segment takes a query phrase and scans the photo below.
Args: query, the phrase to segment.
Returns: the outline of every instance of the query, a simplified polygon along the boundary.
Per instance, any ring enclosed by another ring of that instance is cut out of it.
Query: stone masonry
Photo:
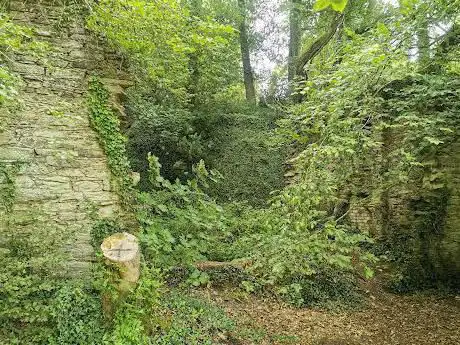
[[[68,244],[71,249],[71,270],[77,272],[85,268],[94,255],[90,243],[91,222],[88,208],[93,207],[103,217],[111,216],[120,209],[118,197],[111,187],[111,176],[104,153],[99,144],[97,136],[90,126],[85,98],[88,77],[96,71],[108,80],[112,88],[120,88],[125,82],[120,72],[110,66],[120,66],[116,56],[107,52],[85,31],[83,22],[78,19],[64,21],[64,6],[54,5],[52,1],[30,2],[11,1],[9,14],[16,22],[35,28],[38,39],[50,45],[45,57],[23,56],[14,56],[11,68],[22,77],[24,84],[20,93],[21,107],[15,114],[0,113],[0,122],[3,127],[0,131],[0,163],[20,166],[16,179],[16,195],[12,210],[0,220],[0,237],[5,233],[38,226],[51,226],[55,228],[69,230],[72,236]],[[13,230],[4,219],[20,219]],[[34,214],[28,217],[23,214]]]

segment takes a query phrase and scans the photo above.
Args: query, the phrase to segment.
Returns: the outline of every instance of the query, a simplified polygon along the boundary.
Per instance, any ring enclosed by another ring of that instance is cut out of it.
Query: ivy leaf
[[[156,208],[162,212],[164,213],[168,212],[168,208],[163,204],[160,204],[156,205]]]
[[[253,283],[249,281],[243,281],[241,284],[245,290],[246,292],[251,293],[255,291],[255,287]]]
[[[437,146],[443,143],[444,143],[444,142],[438,139],[431,137],[424,137],[424,139],[428,141],[428,142]]]

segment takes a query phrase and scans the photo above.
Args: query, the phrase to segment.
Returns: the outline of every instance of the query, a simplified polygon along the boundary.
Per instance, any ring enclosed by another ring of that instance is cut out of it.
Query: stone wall
[[[414,208],[417,203],[421,201],[421,196],[417,186],[404,184],[394,187],[389,195],[382,194],[380,199],[372,201],[356,198],[350,201],[351,206],[347,218],[360,230],[368,232],[375,238],[393,239],[398,238],[411,238],[403,244],[413,246],[412,251],[419,254],[423,259],[427,269],[431,268],[434,277],[451,281],[458,281],[460,274],[460,143],[458,140],[438,155],[439,169],[444,175],[443,180],[447,183],[446,188],[433,192],[439,199],[430,200],[429,210],[436,213],[433,219],[416,212]],[[358,181],[355,185],[361,185]]]
[[[437,249],[440,257],[440,263],[442,266],[438,268],[443,271],[444,275],[460,275],[460,142],[458,141],[451,146],[447,155],[441,158],[441,162],[447,175],[449,195],[447,203],[447,207],[444,226],[441,240]]]
[[[0,163],[4,166],[17,166],[19,170],[15,178],[15,197],[12,209],[4,210],[0,223],[0,236],[44,226],[68,232],[71,236],[68,242],[71,254],[70,268],[74,271],[81,271],[93,257],[90,239],[91,222],[88,211],[92,206],[103,217],[111,216],[120,209],[118,196],[112,189],[111,177],[103,151],[99,145],[97,135],[90,127],[85,98],[88,77],[95,72],[106,77],[111,89],[121,89],[126,83],[124,75],[116,69],[121,64],[116,55],[106,52],[103,47],[85,31],[83,19],[76,15],[65,19],[64,7],[49,1],[11,1],[9,14],[18,23],[33,27],[37,34],[36,39],[49,43],[49,48],[44,57],[38,57],[24,55],[12,57],[11,68],[22,77],[24,84],[20,93],[21,108],[13,114],[8,114],[4,110],[0,115],[0,121],[3,127],[0,133]],[[4,175],[0,183],[7,183]]]

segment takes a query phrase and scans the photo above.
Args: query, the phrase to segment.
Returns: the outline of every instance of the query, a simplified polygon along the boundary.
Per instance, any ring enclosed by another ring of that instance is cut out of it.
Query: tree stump
[[[106,260],[111,264],[116,266],[119,270],[120,282],[118,288],[120,292],[126,291],[136,285],[139,279],[140,273],[140,252],[138,240],[135,236],[126,232],[114,234],[106,238],[101,245],[101,249]]]

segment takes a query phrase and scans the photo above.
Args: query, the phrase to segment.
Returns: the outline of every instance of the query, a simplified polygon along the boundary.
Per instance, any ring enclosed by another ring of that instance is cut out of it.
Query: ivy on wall
[[[53,310],[56,293],[60,288],[62,281],[59,275],[63,272],[64,254],[55,243],[65,243],[66,236],[65,231],[49,226],[38,220],[42,217],[39,210],[26,210],[13,212],[16,195],[16,177],[21,168],[21,164],[12,164],[0,163],[0,215],[3,222],[0,226],[7,225],[2,229],[0,245],[0,294],[0,344],[48,344],[48,337],[53,333]]]
[[[17,173],[19,172],[20,166],[19,164],[6,164],[0,161],[0,212],[4,212],[6,214],[11,213],[16,193],[16,185],[15,181]]]
[[[129,162],[127,158],[125,144],[127,139],[120,133],[120,122],[117,116],[111,108],[109,104],[109,93],[100,80],[96,77],[92,77],[89,83],[89,89],[87,98],[91,125],[98,135],[100,143],[106,155],[108,164],[112,174],[117,191],[120,195],[123,204],[127,209],[131,209],[134,198],[132,183],[130,176],[131,171]]]

